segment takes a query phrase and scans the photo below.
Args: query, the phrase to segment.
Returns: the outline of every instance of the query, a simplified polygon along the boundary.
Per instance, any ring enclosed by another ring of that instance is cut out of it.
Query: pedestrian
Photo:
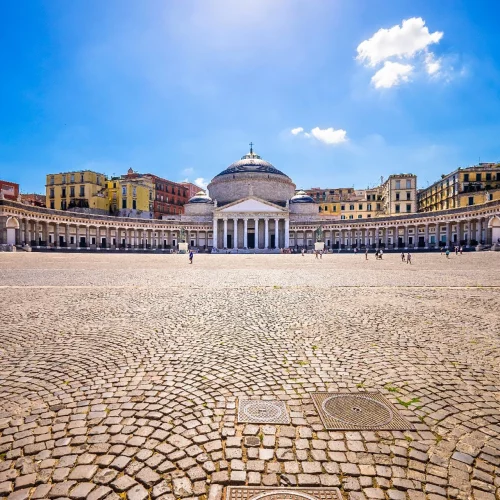
[[[454,250],[455,248],[455,254],[458,255],[458,252],[459,248],[456,244]]]
[[[357,252],[357,248],[355,246],[354,250],[354,254],[358,253]]]
[[[383,255],[383,250],[380,250],[379,257],[382,261]]]
[[[319,254],[318,250],[315,250],[315,258],[318,259]]]
[[[321,250],[320,253],[320,260],[322,260],[323,250]]]
[[[463,253],[463,248],[461,245],[459,251],[460,251],[460,255],[464,254]]]
[[[449,255],[450,253],[448,249],[446,252],[446,258],[449,259]]]
[[[190,250],[189,255],[189,263],[192,264],[193,262],[193,252],[194,251]]]
[[[405,255],[403,251],[401,254],[401,261],[404,262],[405,262]]]
[[[301,254],[303,258],[305,253],[304,249],[303,247],[301,250]]]
[[[366,248],[365,253],[365,260],[368,260],[368,248]]]
[[[407,255],[407,264],[411,264],[411,258],[412,256],[410,252],[408,252]]]

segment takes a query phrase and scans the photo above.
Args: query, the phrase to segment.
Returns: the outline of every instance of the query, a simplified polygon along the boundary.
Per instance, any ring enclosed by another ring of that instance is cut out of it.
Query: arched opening
[[[16,243],[16,232],[20,227],[19,221],[15,218],[13,217],[8,218],[6,223],[7,235],[7,244],[11,245],[15,245]]]
[[[500,217],[496,216],[495,216],[489,220],[488,224],[488,228],[491,229],[491,233],[492,237],[491,242],[493,244],[500,245]]]

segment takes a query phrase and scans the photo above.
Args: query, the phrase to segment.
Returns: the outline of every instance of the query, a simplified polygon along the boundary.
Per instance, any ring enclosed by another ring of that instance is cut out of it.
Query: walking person
[[[448,249],[446,252],[446,258],[449,259],[449,255],[450,253]]]
[[[365,260],[368,260],[368,248],[366,248],[365,253]]]
[[[408,252],[407,254],[407,258],[406,260],[408,265],[409,263],[411,266],[411,260],[412,256],[410,252]]]
[[[405,262],[405,255],[403,251],[401,254],[401,261],[404,262]]]
[[[305,253],[304,249],[303,247],[301,250],[301,254],[303,258]]]
[[[189,263],[192,264],[193,262],[193,257],[194,255],[192,250],[190,250],[189,255]]]
[[[460,246],[459,251],[460,251],[460,255],[464,254],[463,253],[463,248],[464,247]]]

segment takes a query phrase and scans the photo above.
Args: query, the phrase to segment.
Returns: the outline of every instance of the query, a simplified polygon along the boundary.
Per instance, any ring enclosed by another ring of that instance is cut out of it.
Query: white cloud
[[[346,131],[342,129],[335,129],[331,127],[325,129],[321,129],[318,127],[313,128],[309,133],[304,131],[303,127],[298,127],[291,130],[291,133],[296,136],[301,135],[307,138],[313,138],[322,142],[330,145],[339,144],[347,141]]]
[[[434,33],[430,33],[423,19],[419,17],[403,20],[401,26],[396,25],[389,29],[381,29],[374,34],[371,38],[360,43],[357,48],[357,59],[369,66],[373,67],[389,58],[394,57],[401,59],[409,59],[414,57],[418,53],[425,50],[428,46],[439,42],[443,36],[443,32],[435,31]]]
[[[341,143],[346,142],[346,131],[341,129],[336,130],[331,127],[326,129],[320,129],[319,127],[315,127],[315,128],[311,130],[311,135],[318,140],[327,144],[337,144]]]
[[[435,75],[440,72],[441,66],[441,60],[439,59],[435,59],[434,55],[432,53],[428,53],[427,55],[426,53],[425,64],[426,70],[429,75]]]
[[[182,170],[182,174],[185,175],[189,176],[190,175],[194,172],[194,169],[190,167],[188,168],[186,168]]]
[[[371,81],[375,88],[389,88],[400,84],[400,83],[409,81],[409,77],[413,70],[413,66],[408,64],[404,64],[386,61],[383,67],[373,75]]]
[[[198,177],[192,182],[196,185],[205,190],[206,190],[208,185],[208,181],[202,177]]]

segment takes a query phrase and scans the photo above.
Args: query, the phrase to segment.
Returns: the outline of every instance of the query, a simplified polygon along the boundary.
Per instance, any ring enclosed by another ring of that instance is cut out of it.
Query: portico
[[[221,249],[277,249],[289,246],[289,224],[288,209],[275,204],[255,197],[247,197],[237,201],[215,209],[213,216],[214,248]]]

